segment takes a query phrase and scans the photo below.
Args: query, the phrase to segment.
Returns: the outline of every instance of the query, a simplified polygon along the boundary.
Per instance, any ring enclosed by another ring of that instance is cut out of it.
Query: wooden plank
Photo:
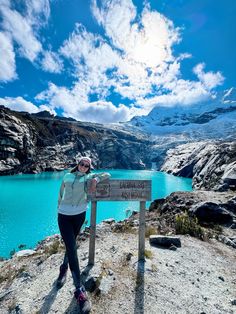
[[[97,184],[96,192],[92,194],[88,194],[88,199],[94,201],[151,201],[151,180],[108,180]],[[89,182],[88,185],[89,187]]]
[[[143,201],[140,202],[139,220],[139,240],[138,255],[138,259],[141,260],[145,260],[145,204],[147,204]]]
[[[90,228],[90,234],[89,251],[89,259],[88,264],[90,265],[94,265],[95,253],[95,247],[96,229],[96,215],[97,203],[96,201],[92,201],[91,207],[91,211]]]

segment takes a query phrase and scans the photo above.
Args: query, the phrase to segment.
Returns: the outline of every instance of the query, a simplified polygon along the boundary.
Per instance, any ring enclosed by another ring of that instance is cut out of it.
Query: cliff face
[[[167,153],[166,160],[160,170],[179,176],[193,178],[193,186],[195,189],[218,190],[220,191],[229,189],[236,190],[236,142],[220,143],[222,142],[199,142],[197,143],[192,143],[181,145],[174,149],[170,149]]]
[[[61,170],[73,166],[76,162],[75,158],[85,154],[92,156],[96,167],[101,168],[110,168],[143,169],[147,164],[151,164],[147,153],[150,149],[151,142],[142,136],[119,130],[109,129],[102,125],[90,123],[84,123],[65,118],[53,117],[48,113],[32,114],[21,112],[15,112],[1,106],[0,111],[0,175],[19,173],[35,173],[45,171]]]

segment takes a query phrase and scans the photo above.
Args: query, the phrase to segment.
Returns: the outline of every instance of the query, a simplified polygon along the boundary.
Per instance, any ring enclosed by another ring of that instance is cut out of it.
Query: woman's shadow
[[[73,297],[70,304],[64,313],[65,314],[76,314],[80,313],[80,310],[78,305],[77,302],[74,297]],[[93,265],[88,264],[83,270],[81,273],[81,281],[83,285],[86,281],[86,280],[89,275],[90,270],[92,269]]]
[[[58,289],[56,284],[56,280],[55,280],[52,285],[51,291],[45,296],[44,301],[41,307],[38,312],[41,314],[45,314],[48,313],[51,307],[54,302],[55,299],[58,292]]]
[[[42,314],[46,314],[50,312],[51,307],[55,300],[59,289],[58,288],[56,282],[57,284],[57,280],[55,280],[52,285],[52,287],[49,293],[45,296],[44,301],[41,307],[38,312],[38,313]],[[76,314],[80,313],[80,310],[78,305],[74,297],[73,297],[69,306],[64,313],[65,314]],[[83,271],[81,273],[81,282],[84,284],[88,276],[90,271],[93,266],[91,265],[87,265]]]

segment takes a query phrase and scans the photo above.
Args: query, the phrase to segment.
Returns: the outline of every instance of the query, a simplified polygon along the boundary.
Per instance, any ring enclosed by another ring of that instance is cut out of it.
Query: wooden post
[[[89,260],[88,264],[90,265],[94,265],[95,253],[95,247],[96,229],[96,215],[97,201],[92,201],[91,206],[91,210],[90,227],[90,234],[89,251]]]
[[[119,179],[115,180],[106,180],[98,183],[96,189],[96,193],[92,193],[87,195],[88,199],[92,201],[91,208],[90,231],[89,254],[89,258],[88,265],[94,265],[95,259],[95,249],[96,227],[96,213],[97,201],[140,201],[139,226],[138,255],[138,260],[145,260],[145,213],[146,201],[151,200],[151,180],[122,180]]]
[[[140,203],[139,220],[139,242],[138,255],[138,259],[141,260],[145,260],[145,205],[146,205],[145,201],[141,201]]]

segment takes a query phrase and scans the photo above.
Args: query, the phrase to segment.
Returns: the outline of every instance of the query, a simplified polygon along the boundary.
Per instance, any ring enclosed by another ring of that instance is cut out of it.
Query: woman
[[[68,263],[71,271],[74,283],[76,289],[74,295],[80,307],[81,313],[89,313],[91,307],[86,293],[84,288],[81,284],[80,275],[80,271],[77,253],[76,238],[85,220],[86,212],[88,207],[88,203],[86,191],[87,181],[91,180],[89,192],[95,192],[97,183],[109,178],[111,174],[105,173],[95,174],[91,174],[92,165],[91,160],[88,156],[80,158],[77,166],[64,176],[60,190],[58,202],[58,223],[61,235],[66,247],[66,251],[62,265],[60,267],[60,272],[57,281],[58,288],[62,287],[65,281],[68,268]]]

